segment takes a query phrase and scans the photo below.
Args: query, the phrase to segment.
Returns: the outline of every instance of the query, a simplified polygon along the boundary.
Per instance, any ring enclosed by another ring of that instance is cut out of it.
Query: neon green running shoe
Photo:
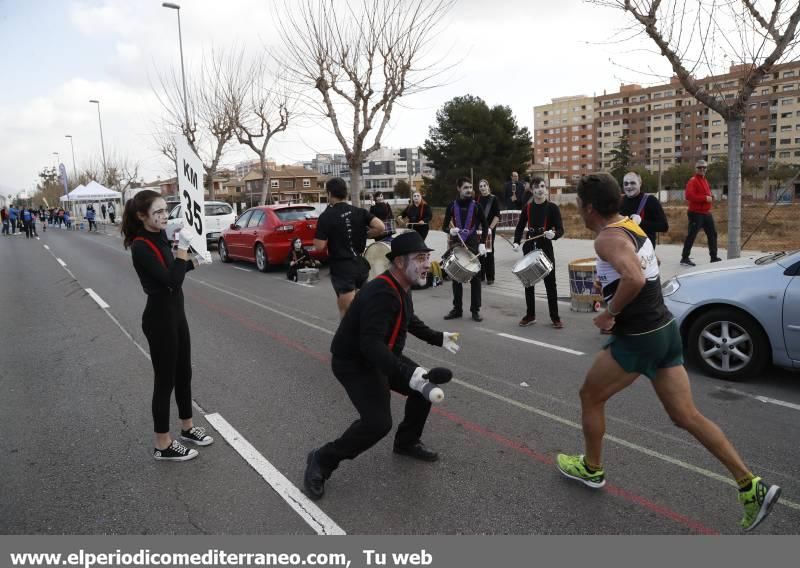
[[[776,485],[768,486],[762,481],[760,477],[755,477],[752,481],[751,488],[747,491],[740,491],[738,495],[739,500],[744,508],[744,515],[741,521],[741,524],[745,531],[751,531],[769,515],[773,506],[778,502],[781,492],[781,488]]]
[[[557,465],[560,472],[567,477],[581,482],[589,487],[597,489],[603,487],[606,483],[603,469],[598,470],[593,473],[588,472],[583,461],[584,455],[572,455],[558,454],[557,459]]]

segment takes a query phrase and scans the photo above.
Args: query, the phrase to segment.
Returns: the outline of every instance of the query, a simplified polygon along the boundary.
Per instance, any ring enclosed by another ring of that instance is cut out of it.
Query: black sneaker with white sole
[[[205,428],[194,426],[188,430],[181,430],[181,434],[180,437],[182,441],[194,444],[200,446],[206,446],[213,443],[214,439],[206,433]]]
[[[693,261],[688,258],[684,258],[680,260],[680,265],[685,266],[695,267],[696,265]]]
[[[187,461],[195,458],[199,455],[197,451],[186,447],[176,440],[173,440],[170,446],[162,450],[154,449],[154,459],[162,461]]]

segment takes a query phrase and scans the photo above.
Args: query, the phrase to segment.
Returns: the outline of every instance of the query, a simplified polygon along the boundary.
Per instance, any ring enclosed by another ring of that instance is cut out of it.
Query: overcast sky
[[[71,173],[72,162],[67,134],[73,134],[77,167],[91,158],[100,159],[97,107],[87,100],[100,99],[106,150],[139,162],[146,181],[173,176],[165,159],[158,154],[151,137],[162,111],[150,87],[158,73],[179,64],[175,11],[162,8],[160,0],[0,0],[0,68],[3,78],[0,93],[0,134],[4,143],[0,158],[0,193],[32,188],[42,167],[55,164],[55,151]],[[473,93],[488,103],[510,105],[521,125],[533,129],[533,106],[556,97],[577,94],[593,95],[618,89],[620,82],[656,83],[650,72],[669,77],[669,67],[662,58],[647,51],[648,43],[615,42],[630,21],[620,12],[574,0],[459,0],[442,25],[436,48],[455,66],[446,85],[405,100],[404,107],[397,110],[382,143],[386,146],[402,147],[422,145],[439,106],[455,96]],[[183,0],[181,14],[185,56],[190,70],[204,49],[237,43],[253,53],[276,41],[273,0]],[[328,131],[307,121],[274,140],[268,153],[283,164],[311,159],[315,153],[342,151]],[[223,161],[228,165],[255,156],[233,145]]]

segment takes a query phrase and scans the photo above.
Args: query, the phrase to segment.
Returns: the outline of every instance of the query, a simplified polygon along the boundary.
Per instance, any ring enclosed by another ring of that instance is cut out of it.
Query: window
[[[311,180],[307,178],[304,178],[302,184],[303,188],[310,188],[311,186]]]
[[[794,84],[789,84],[791,85],[784,85],[782,88],[783,91],[788,91],[796,89]]]
[[[794,71],[787,71],[783,73],[783,78],[790,78],[795,76],[795,75]]]
[[[309,206],[300,206],[296,207],[291,207],[275,210],[277,216],[281,222],[300,220],[304,220],[314,216],[314,208]]]
[[[236,220],[236,225],[241,228],[241,227],[245,227],[251,216],[254,210],[250,209],[252,210],[248,210],[243,214]]]
[[[273,180],[270,180],[270,184],[271,188],[275,189],[279,188],[279,184],[280,184],[279,180],[275,179],[271,179]]]
[[[219,216],[228,215],[233,213],[232,207],[227,204],[205,204],[205,216]]]
[[[246,227],[248,228],[253,227],[257,227],[261,225],[264,219],[264,215],[263,211],[257,209],[252,211],[254,212],[248,221]]]
[[[790,98],[785,98],[787,99],[782,99],[780,103],[782,106],[794,104],[794,99]]]
[[[711,124],[713,125],[711,126],[717,126],[721,125],[722,121],[720,120],[712,120]]]
[[[779,158],[789,158],[791,153],[787,151],[785,151],[779,153]]]

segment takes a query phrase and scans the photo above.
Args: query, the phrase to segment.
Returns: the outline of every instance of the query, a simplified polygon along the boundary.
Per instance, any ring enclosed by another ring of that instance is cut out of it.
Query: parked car
[[[677,319],[690,361],[706,374],[729,380],[742,380],[755,377],[770,363],[787,368],[800,368],[800,250],[721,262],[706,270],[688,272],[672,278],[663,284],[663,293],[667,306]]]
[[[207,245],[216,244],[221,236],[222,231],[230,225],[235,219],[235,213],[231,205],[225,202],[217,201],[206,201],[205,206],[204,225],[206,237]],[[182,213],[182,206],[179,204],[170,211],[166,230],[167,236],[171,241],[176,230],[186,221]]]
[[[313,206],[305,205],[274,205],[254,207],[245,211],[229,228],[223,231],[218,243],[218,253],[222,262],[229,262],[233,260],[242,260],[255,263],[259,271],[266,272],[270,265],[280,265],[285,263],[289,254],[292,241],[299,237],[312,257],[321,260],[327,258],[327,251],[316,251],[312,245],[317,225],[317,215]]]

